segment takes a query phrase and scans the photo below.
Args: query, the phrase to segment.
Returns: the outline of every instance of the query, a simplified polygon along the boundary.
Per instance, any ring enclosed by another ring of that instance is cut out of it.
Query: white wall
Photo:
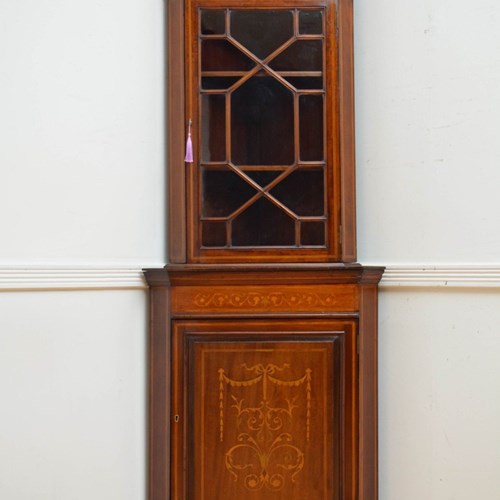
[[[392,0],[355,0],[357,138],[359,257],[363,262],[500,262],[500,206],[498,195],[500,180],[500,141],[497,136],[500,128],[500,3],[493,0],[423,0],[416,2]]]
[[[0,8],[0,268],[44,266],[137,268],[165,263],[164,90],[163,2],[159,0],[49,0],[2,0]],[[494,0],[427,0],[409,3],[396,0],[355,0],[359,258],[364,263],[432,265],[474,263],[500,269],[500,201],[496,193],[500,180],[500,143],[495,136],[500,127],[500,4]],[[117,279],[96,283],[97,290],[0,292],[0,498],[8,500],[145,500],[146,291],[129,289]],[[499,428],[500,350],[498,335],[500,292],[499,288],[389,287],[380,290],[380,500],[500,500],[500,432]]]
[[[0,166],[2,173],[0,187],[0,226],[3,236],[0,248],[0,263],[5,264],[91,264],[112,263],[136,265],[164,260],[165,238],[163,98],[164,80],[163,3],[159,0],[1,0],[0,5]]]
[[[500,142],[496,136],[500,128],[500,4],[492,0],[427,0],[415,2],[355,0],[358,209],[358,255],[362,262],[393,264],[410,263],[498,265],[500,261],[500,200],[497,193],[500,182]],[[380,302],[380,500],[469,500],[473,498],[500,499],[500,440],[499,419],[500,367],[500,290],[496,288],[382,288]]]
[[[0,266],[135,267],[161,265],[165,260],[164,91],[163,3],[159,0],[1,0],[0,5]],[[77,291],[0,292],[0,496],[1,500],[145,500],[146,485],[146,368],[147,295],[145,290],[101,290]]]
[[[498,424],[500,417],[500,337],[498,329],[500,322],[500,299],[498,289],[443,290],[439,289],[387,289],[382,292],[380,308],[380,459],[380,500],[444,500],[499,499],[500,435]]]
[[[500,264],[500,142],[496,136],[500,128],[500,4],[492,0],[426,0],[417,2],[355,0],[358,211],[358,249],[361,262],[393,264],[488,265]],[[500,431],[498,425],[500,414],[500,328],[500,288],[388,288],[382,287],[380,301],[380,500],[469,500],[473,498],[500,500]]]
[[[18,292],[0,294],[0,499],[5,500],[137,500],[145,498],[146,370],[146,316],[147,294],[143,290],[120,292],[102,291]]]

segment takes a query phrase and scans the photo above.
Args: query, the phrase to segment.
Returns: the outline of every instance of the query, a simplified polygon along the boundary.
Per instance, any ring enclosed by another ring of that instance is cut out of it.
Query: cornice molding
[[[147,289],[147,284],[141,267],[84,267],[20,266],[18,267],[0,267],[0,291],[59,290],[135,289]],[[492,265],[455,264],[445,265],[419,264],[409,265],[388,265],[379,286],[386,288],[409,287],[460,287],[465,288],[488,287],[500,287],[500,264]],[[162,264],[143,266],[150,268],[161,268]]]

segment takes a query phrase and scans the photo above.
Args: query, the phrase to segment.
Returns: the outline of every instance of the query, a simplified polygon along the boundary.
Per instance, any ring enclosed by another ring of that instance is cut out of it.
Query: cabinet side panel
[[[169,424],[170,404],[170,369],[169,365],[170,353],[170,343],[168,309],[168,289],[164,287],[153,287],[150,292],[150,327],[149,350],[149,468],[149,500],[169,500],[170,480],[169,474],[170,440]]]
[[[377,333],[377,311],[378,293],[376,285],[361,286],[361,293],[359,351],[359,464],[359,500],[377,500],[378,496],[378,419],[377,396],[378,392]]]
[[[356,262],[356,231],[355,174],[355,154],[354,87],[353,38],[353,9],[352,0],[339,0],[338,24],[339,34],[339,70],[340,132],[341,190],[342,209],[341,217],[342,262]]]
[[[168,216],[169,226],[169,262],[174,263],[186,263],[186,212],[184,146],[185,112],[184,107],[184,90],[185,86],[184,65],[184,0],[168,0],[168,27],[167,50],[168,85],[167,108],[168,164],[169,212]]]

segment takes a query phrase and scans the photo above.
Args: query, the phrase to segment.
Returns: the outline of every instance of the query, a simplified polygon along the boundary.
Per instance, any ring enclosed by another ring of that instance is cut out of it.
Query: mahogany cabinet
[[[149,500],[377,500],[377,286],[384,269],[356,264],[355,221],[352,30],[352,0],[168,0],[168,94],[169,265],[144,271],[150,287],[150,339]]]
[[[150,406],[150,499],[230,500],[235,499],[373,500],[377,499],[377,343],[376,328],[377,284],[383,270],[356,265],[302,264],[289,266],[269,265],[247,266],[235,265],[224,271],[207,266],[173,266],[163,270],[147,270],[146,275],[151,287]]]

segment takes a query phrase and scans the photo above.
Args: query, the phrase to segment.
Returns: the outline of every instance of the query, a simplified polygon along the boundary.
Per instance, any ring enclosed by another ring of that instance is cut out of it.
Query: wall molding
[[[0,290],[4,291],[55,290],[84,290],[107,289],[147,289],[147,285],[142,272],[141,268],[123,267],[30,267],[0,267]]]
[[[24,267],[0,267],[0,291],[59,290],[132,289],[148,289],[141,267],[78,267],[26,266]],[[500,265],[485,265],[459,264],[441,265],[421,264],[401,265],[387,265],[381,283],[381,287],[466,287],[470,288],[481,287],[500,287]],[[163,264],[149,265],[143,266],[150,268],[160,268]]]
[[[422,264],[414,264],[410,265],[387,265],[381,282],[381,286],[386,287],[466,287],[470,288],[479,287],[500,287],[500,264],[493,265],[459,264],[440,265]]]

